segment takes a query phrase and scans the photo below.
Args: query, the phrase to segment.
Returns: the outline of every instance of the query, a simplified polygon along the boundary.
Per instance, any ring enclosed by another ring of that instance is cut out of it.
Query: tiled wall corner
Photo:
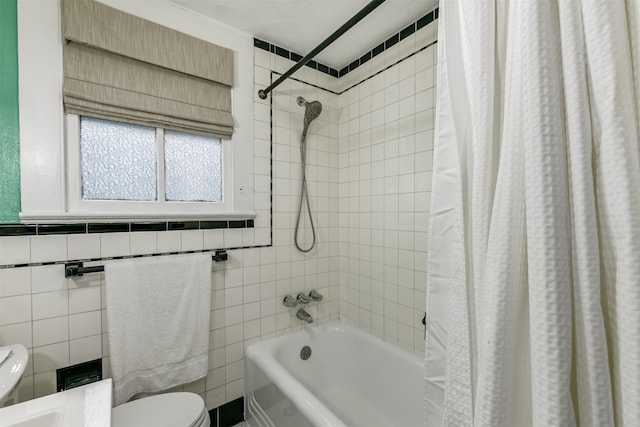
[[[424,349],[424,331],[421,321],[425,311],[427,233],[432,165],[435,94],[435,28],[438,23],[433,22],[340,79],[344,91],[340,96],[339,195],[340,317],[408,351],[422,356]]]

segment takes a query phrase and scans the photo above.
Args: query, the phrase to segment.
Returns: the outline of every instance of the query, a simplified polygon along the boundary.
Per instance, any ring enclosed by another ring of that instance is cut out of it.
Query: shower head
[[[314,101],[310,102],[306,102],[305,105],[306,108],[304,118],[305,118],[305,122],[308,121],[310,122],[314,120],[321,114],[322,110],[322,104],[318,101]]]
[[[318,101],[306,102],[303,97],[298,97],[297,100],[298,105],[305,106],[304,121],[304,126],[302,134],[303,140],[306,136],[308,128],[312,121],[319,117],[322,111],[322,104]]]

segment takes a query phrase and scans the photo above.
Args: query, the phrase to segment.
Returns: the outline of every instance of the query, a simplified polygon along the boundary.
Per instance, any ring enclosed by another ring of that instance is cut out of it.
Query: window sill
[[[257,214],[253,211],[238,211],[231,213],[199,214],[189,213],[174,213],[170,214],[162,213],[116,213],[106,214],[84,213],[80,212],[76,213],[24,213],[20,213],[20,219],[22,223],[27,224],[35,223],[40,224],[63,224],[71,222],[129,222],[160,221],[176,221],[233,220],[254,219]]]

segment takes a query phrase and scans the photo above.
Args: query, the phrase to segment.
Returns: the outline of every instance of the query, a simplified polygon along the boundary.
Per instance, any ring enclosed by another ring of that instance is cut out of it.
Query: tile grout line
[[[339,96],[384,72],[408,59],[433,46],[437,44],[437,40],[436,40],[413,52],[398,60],[392,64],[385,67],[365,78],[343,90],[339,92],[334,91],[305,81],[294,77],[289,77],[289,79],[314,87]],[[275,75],[283,75],[279,71],[270,70],[272,76]]]

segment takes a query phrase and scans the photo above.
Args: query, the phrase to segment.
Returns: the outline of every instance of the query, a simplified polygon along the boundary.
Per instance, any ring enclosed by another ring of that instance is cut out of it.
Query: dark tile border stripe
[[[293,77],[290,76],[289,79],[292,80],[296,81],[315,88],[334,94],[338,95],[343,92],[337,92],[323,87],[315,84],[310,83],[300,79]],[[273,76],[280,76],[283,74],[272,70],[271,72],[272,80],[273,82]]]
[[[200,229],[222,229],[229,228],[229,222],[227,221],[201,221],[200,224]]]
[[[400,31],[400,40],[404,40],[407,37],[416,32],[416,24],[414,23],[412,24],[408,26],[404,29]]]
[[[167,222],[143,222],[141,223],[130,223],[131,232],[157,231],[167,231]]]
[[[428,14],[416,21],[416,30],[418,30],[424,27],[430,23],[434,20],[436,15],[436,11],[431,12],[433,13]]]
[[[396,34],[395,34],[391,37],[385,41],[385,50],[388,49],[399,42],[400,40],[400,34],[398,33]]]
[[[436,8],[403,29],[392,35],[386,40],[375,47],[370,51],[366,53],[359,58],[352,62],[347,66],[341,69],[339,73],[339,78],[354,70],[369,60],[385,51],[412,34],[424,27],[438,18],[438,8]]]
[[[94,258],[68,259],[55,261],[39,262],[15,264],[0,265],[0,269],[4,269],[28,267],[36,267],[56,265],[64,265],[68,263],[78,262],[89,263],[97,263],[106,261],[152,257],[201,253],[215,253],[216,250],[223,250],[228,251],[248,249],[257,249],[265,247],[270,247],[273,245],[242,246],[223,248],[224,247],[196,250],[177,251],[158,253],[144,254]]]
[[[210,419],[211,427],[231,427],[245,420],[244,415],[244,397],[241,397],[217,407],[208,411]]]
[[[269,130],[270,152],[269,159],[270,167],[269,165],[270,187],[270,207],[269,205],[270,213],[270,246],[273,245],[273,225],[274,221],[273,206],[273,148],[274,141],[273,138],[274,134],[273,127],[274,120],[273,119],[273,96],[269,96],[269,111],[270,117],[269,126]],[[270,84],[273,84],[273,77],[274,75],[272,71],[270,74]]]
[[[208,411],[210,422],[210,427],[218,427],[217,421],[218,413],[218,408],[215,408]]]
[[[241,397],[229,402],[228,402],[217,408],[217,427],[231,427],[245,420],[244,415],[244,397]]]
[[[37,235],[47,235],[70,234],[83,234],[87,233],[87,223],[81,223],[79,224],[45,224],[37,225]]]
[[[58,224],[0,224],[0,237],[15,236],[56,235],[77,234],[112,233],[121,232],[142,232],[157,231],[190,230],[224,229],[229,228],[254,228],[254,219],[247,220],[229,220],[175,221],[147,222],[80,223]]]
[[[172,231],[177,230],[196,230],[200,229],[200,222],[198,221],[188,221],[180,222],[170,221],[172,222],[168,222],[168,230]]]
[[[229,221],[229,228],[246,228],[247,226],[246,221]]]
[[[123,232],[132,232],[202,230],[214,230],[255,228],[255,223],[253,219],[246,220],[228,220],[178,221],[117,223],[89,223],[67,224],[0,224],[0,237],[13,236],[26,236],[66,234],[89,234]],[[271,247],[273,243],[273,205],[272,201],[273,193],[272,174],[271,172],[270,201],[270,243],[262,245],[210,248],[199,250],[194,250],[120,256],[76,259],[68,259],[53,261],[0,265],[0,269],[47,266],[52,265],[63,265],[70,262],[101,262],[113,260],[197,253],[211,253],[219,249],[223,249],[227,251],[247,249],[257,249],[265,247]],[[271,136],[270,148],[272,156],[272,138]]]
[[[0,224],[0,236],[22,236],[37,235],[37,225],[12,224]]]
[[[304,65],[337,78],[342,77],[391,47],[399,42],[435,20],[438,16],[439,9],[436,8],[403,29],[389,37],[389,38],[346,66],[339,70],[317,62],[312,60]],[[259,48],[268,52],[274,53],[284,58],[297,62],[304,57],[300,54],[290,51],[284,48],[256,38],[254,38],[254,46]]]
[[[407,59],[423,51],[428,48],[437,44],[437,40],[405,56],[394,63],[388,66],[383,68],[367,77],[352,85],[339,92],[334,91],[299,79],[293,77],[289,77],[289,79],[302,83],[333,94],[340,95],[372,78],[385,71],[397,65]],[[272,79],[274,75],[279,76],[283,74],[275,71],[271,71]]]
[[[130,232],[130,223],[88,223],[88,233],[105,233],[126,232]]]
[[[437,41],[434,41],[406,56],[402,58],[394,63],[389,65],[390,66],[385,67],[365,78],[343,90],[336,94],[340,95],[374,77],[395,66],[409,58],[437,44]],[[336,93],[331,91],[329,92]]]
[[[288,50],[284,48],[259,39],[254,38],[254,46],[271,53],[275,53],[277,55],[295,62],[300,61],[303,57],[302,55]],[[324,64],[319,63],[313,60],[304,65],[334,77],[338,77],[339,73],[338,71]]]

